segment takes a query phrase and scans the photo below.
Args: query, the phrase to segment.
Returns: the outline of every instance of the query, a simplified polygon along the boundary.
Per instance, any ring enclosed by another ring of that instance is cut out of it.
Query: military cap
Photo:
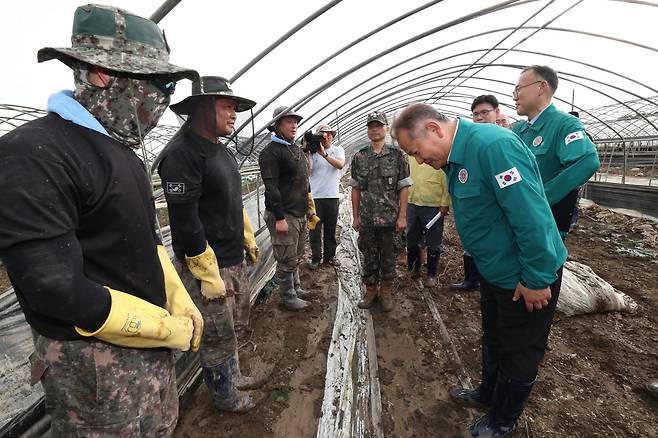
[[[378,122],[384,125],[388,125],[388,121],[385,112],[375,111],[368,114],[367,119],[367,125],[374,121]]]
[[[81,62],[118,72],[141,75],[156,75],[167,76],[174,80],[185,78],[194,79],[198,77],[198,73],[194,70],[174,65],[169,63],[169,54],[170,50],[163,33],[155,22],[119,8],[94,4],[88,4],[77,8],[75,12],[71,39],[72,48],[59,48],[47,47],[39,50],[37,56],[38,62],[54,59],[58,59],[70,67]]]
[[[192,114],[196,105],[205,97],[219,97],[231,100],[236,103],[236,112],[242,112],[251,109],[256,105],[256,102],[246,98],[235,95],[231,88],[231,84],[225,78],[217,76],[204,76],[192,82],[192,94],[180,102],[170,106],[170,109],[177,114],[186,115]]]

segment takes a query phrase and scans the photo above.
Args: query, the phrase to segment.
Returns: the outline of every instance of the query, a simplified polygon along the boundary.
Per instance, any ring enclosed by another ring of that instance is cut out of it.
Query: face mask
[[[84,68],[74,68],[75,89],[74,97],[81,104],[96,118],[112,137],[123,144],[136,149],[147,133],[155,127],[158,121],[170,103],[170,96],[173,91],[172,83],[153,80],[145,80],[122,77],[111,77],[106,87],[99,87],[90,83],[87,78],[88,70]]]

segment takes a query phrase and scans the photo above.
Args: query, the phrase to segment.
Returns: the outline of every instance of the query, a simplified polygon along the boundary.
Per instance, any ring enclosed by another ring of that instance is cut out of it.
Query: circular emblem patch
[[[539,146],[542,142],[543,140],[542,136],[538,136],[536,137],[535,137],[532,143],[533,146],[535,147]]]
[[[468,171],[464,168],[463,168],[459,171],[458,176],[459,182],[463,184],[467,182],[468,178]]]

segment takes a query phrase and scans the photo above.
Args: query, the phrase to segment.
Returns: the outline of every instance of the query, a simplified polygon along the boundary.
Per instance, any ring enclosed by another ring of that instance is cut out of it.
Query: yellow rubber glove
[[[189,269],[195,278],[201,281],[201,292],[204,299],[208,301],[225,298],[227,296],[225,285],[220,275],[218,262],[215,254],[212,248],[207,244],[206,250],[202,253],[193,257],[186,257],[186,262]]]
[[[309,219],[314,215],[316,215],[316,209],[314,199],[311,192],[308,192],[307,197],[307,218],[310,218]]]
[[[198,351],[200,347],[203,331],[204,324],[202,315],[190,297],[172,263],[164,246],[158,245],[157,249],[164,276],[165,286],[165,290],[167,299],[166,308],[173,317],[187,317],[192,319],[194,329],[191,344],[192,351]]]
[[[315,230],[315,229],[317,225],[320,221],[321,219],[316,215],[314,214],[308,219],[307,224],[307,228],[312,231]]]
[[[311,192],[308,192],[307,199],[307,219],[308,217],[307,227],[310,231],[314,230],[316,226],[321,219],[317,216],[315,204],[314,199]]]
[[[136,348],[150,348],[165,347],[185,351],[189,349],[194,330],[192,320],[188,317],[183,318],[171,316],[168,311],[136,296],[107,288],[111,297],[111,307],[107,319],[101,327],[93,333],[75,326],[75,330],[81,335],[87,337],[94,337],[114,345]]]
[[[259,249],[257,245],[253,228],[248,215],[246,209],[243,208],[244,234],[244,247],[246,252],[247,258],[247,262],[252,265],[256,263],[259,253]]]

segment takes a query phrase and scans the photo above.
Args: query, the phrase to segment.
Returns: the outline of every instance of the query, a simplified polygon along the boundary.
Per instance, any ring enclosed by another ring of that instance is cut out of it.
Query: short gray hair
[[[406,130],[411,138],[416,138],[419,136],[418,129],[418,125],[421,121],[429,119],[438,121],[439,122],[447,122],[448,118],[440,112],[431,106],[426,104],[418,103],[409,106],[396,117],[392,130],[392,136],[397,139],[397,133],[401,130]]]

